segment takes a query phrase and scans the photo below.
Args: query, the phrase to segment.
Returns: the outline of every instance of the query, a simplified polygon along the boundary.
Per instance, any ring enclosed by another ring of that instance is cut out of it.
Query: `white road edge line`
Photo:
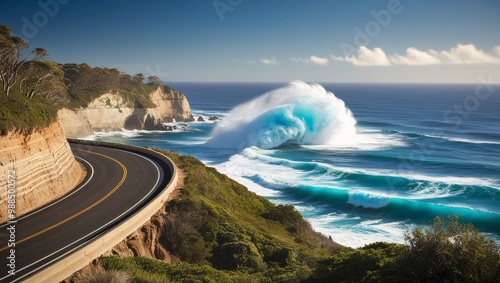
[[[146,196],[145,196],[138,202],[133,206],[112,220],[95,230],[83,237],[73,242],[45,257],[22,268],[16,270],[16,273],[30,267],[47,258],[63,250],[77,242],[78,242],[94,233],[95,231],[103,228],[114,222],[118,219],[122,217],[136,207],[154,192],[160,181],[160,177],[161,173],[157,165],[151,160],[145,157],[135,153],[126,151],[127,150],[121,150],[126,152],[140,157],[145,159],[151,163],[156,167],[158,175],[157,181],[153,187]],[[46,263],[28,273],[27,273],[11,282],[17,282],[22,279],[55,262],[76,250],[85,245],[89,241],[86,241],[74,248]],[[4,280],[6,278],[10,277],[10,275],[0,278],[0,280]]]
[[[31,212],[31,213],[27,214],[15,219],[11,220],[12,221],[19,221],[26,218],[38,213],[62,201],[74,194],[87,185],[93,177],[94,175],[94,171],[95,171],[92,165],[86,160],[82,158],[78,157],[75,156],[75,158],[79,159],[86,163],[90,166],[91,170],[91,174],[89,178],[85,183],[81,184],[78,188],[73,190],[72,192],[53,202],[49,204]],[[0,226],[0,228],[2,228],[8,226],[7,222],[6,224]]]

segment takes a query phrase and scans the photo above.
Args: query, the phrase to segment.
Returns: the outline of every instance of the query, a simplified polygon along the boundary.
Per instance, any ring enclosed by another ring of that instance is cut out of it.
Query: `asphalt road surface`
[[[140,150],[126,150],[100,146],[76,144],[71,143],[72,149],[78,161],[86,167],[88,173],[85,179],[73,190],[61,198],[33,212],[18,218],[11,222],[0,224],[0,282],[19,282],[88,243],[112,227],[126,219],[156,196],[168,183],[172,177],[172,173],[168,165],[168,161],[154,154],[145,153]],[[15,247],[8,246],[14,243]]]

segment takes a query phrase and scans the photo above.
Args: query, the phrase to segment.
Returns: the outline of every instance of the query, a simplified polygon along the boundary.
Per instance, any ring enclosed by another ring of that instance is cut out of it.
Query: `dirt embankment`
[[[0,188],[5,188],[0,191],[0,222],[4,222],[13,216],[17,217],[62,196],[77,185],[86,174],[85,170],[75,159],[61,127],[58,122],[54,122],[48,127],[35,131],[29,135],[22,134],[12,131],[5,136],[0,136]],[[15,209],[9,212],[9,200],[11,205],[15,203]]]

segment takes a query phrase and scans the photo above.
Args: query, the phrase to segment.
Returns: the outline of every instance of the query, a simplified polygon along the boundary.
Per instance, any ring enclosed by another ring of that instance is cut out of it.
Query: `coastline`
[[[496,145],[489,141],[495,138],[493,132],[479,139],[472,137],[459,139],[462,129],[467,129],[468,121],[456,132],[457,139],[435,131],[447,125],[443,120],[442,113],[474,92],[474,85],[444,85],[435,90],[432,85],[410,85],[414,95],[398,96],[408,91],[407,85],[373,86],[360,89],[355,85],[332,85],[324,86],[344,101],[356,118],[360,137],[359,143],[349,147],[315,146],[286,146],[266,151],[255,147],[236,149],[217,149],[204,146],[204,142],[210,138],[214,126],[218,123],[190,123],[190,131],[183,133],[162,134],[157,132],[109,133],[93,138],[166,149],[197,157],[206,164],[217,168],[251,189],[276,203],[292,203],[320,231],[337,239],[344,245],[355,247],[381,240],[404,243],[404,233],[417,226],[426,225],[432,221],[431,214],[443,217],[455,214],[462,215],[463,221],[473,223],[500,242],[500,231],[487,219],[496,219],[493,213],[497,211],[492,200],[484,201],[490,209],[470,210],[464,205],[457,207],[464,192],[484,191],[495,194],[496,183],[493,172],[477,169],[477,174],[483,174],[482,178],[472,176],[460,169],[465,160],[456,167],[447,161],[454,156],[443,155],[451,149],[466,150],[471,154],[483,158],[479,149],[483,147],[493,150]],[[233,106],[252,100],[270,85],[241,87],[237,101],[234,95],[234,85],[202,84],[189,89],[186,85],[182,91],[188,93],[193,113],[207,116],[216,115],[225,119]],[[426,155],[427,149],[421,145],[431,145],[430,150],[438,152],[443,161],[443,168],[449,168],[454,172],[427,171],[427,167],[435,168],[432,161],[435,155]],[[439,100],[424,100],[416,104],[413,99],[421,94],[438,96]],[[401,123],[396,123],[385,116],[391,113],[400,117]],[[486,112],[494,111],[495,99],[490,104],[482,106]],[[413,113],[400,105],[414,105],[420,110]],[[494,126],[495,116],[490,115],[485,127]],[[425,123],[416,127],[410,126],[422,119]],[[494,168],[496,161],[492,160],[487,162]],[[209,104],[215,100],[225,104]],[[379,99],[369,100],[375,94]],[[404,190],[396,191],[398,185]]]

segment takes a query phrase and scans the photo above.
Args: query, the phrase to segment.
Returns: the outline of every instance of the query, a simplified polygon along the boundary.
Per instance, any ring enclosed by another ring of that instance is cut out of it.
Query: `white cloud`
[[[466,64],[489,63],[496,63],[500,62],[499,58],[496,58],[480,49],[478,49],[472,44],[459,44],[448,51],[443,51],[437,52],[433,50],[430,50],[431,54],[436,54],[441,58],[444,63],[457,64]]]
[[[410,65],[429,65],[440,64],[441,62],[435,55],[431,55],[429,52],[421,51],[415,48],[411,47],[406,50],[406,55],[402,56],[397,54],[390,57],[391,62],[395,64]]]
[[[313,63],[320,65],[325,65],[330,61],[326,58],[324,58],[313,55],[314,56],[312,56],[308,59]]]
[[[382,49],[378,48],[370,49],[363,46],[359,47],[357,55],[341,57],[331,55],[334,60],[348,62],[358,66],[377,66],[400,65],[425,65],[448,64],[470,64],[493,63],[500,63],[500,46],[495,46],[493,50],[494,54],[489,54],[482,50],[477,48],[474,44],[458,44],[449,50],[438,51],[431,49],[427,51],[423,51],[413,47],[409,47],[404,55],[395,54],[388,57]]]
[[[317,56],[313,55],[306,59],[301,57],[293,57],[289,59],[294,62],[305,63],[312,63],[320,65],[324,65],[328,64],[329,60],[328,58],[324,58]]]
[[[500,58],[500,46],[496,46],[494,49],[494,51],[496,55],[496,56]]]
[[[389,59],[383,50],[379,48],[375,48],[372,50],[364,46],[360,46],[358,50],[358,54],[357,55],[341,57],[331,56],[333,60],[340,61],[349,62],[354,65],[361,66],[388,66],[391,64]]]
[[[279,63],[275,57],[271,57],[273,58],[266,58],[261,60],[261,62],[267,65],[274,65],[279,64]]]

